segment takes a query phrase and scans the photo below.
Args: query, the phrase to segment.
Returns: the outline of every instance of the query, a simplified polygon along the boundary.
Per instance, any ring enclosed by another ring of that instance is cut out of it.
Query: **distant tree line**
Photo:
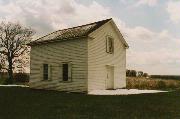
[[[142,71],[131,70],[127,69],[126,72],[126,76],[131,77],[148,77],[149,76],[148,73],[145,73]]]
[[[147,77],[159,79],[171,79],[180,80],[180,75],[149,75],[148,73],[141,71],[131,70],[127,69],[126,72],[126,76],[129,77]]]
[[[154,78],[167,79],[171,79],[180,80],[180,75],[152,75],[149,77]]]

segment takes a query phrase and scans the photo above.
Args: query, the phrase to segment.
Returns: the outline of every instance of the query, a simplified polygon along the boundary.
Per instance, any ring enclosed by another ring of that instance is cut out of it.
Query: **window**
[[[68,81],[68,64],[63,64],[63,81]]]
[[[106,42],[106,52],[112,54],[114,51],[114,39],[110,37],[107,37]]]
[[[69,63],[65,63],[63,64],[62,65],[62,81],[71,81],[72,79],[72,66],[71,65],[73,64]]]
[[[48,80],[48,64],[43,64],[43,78],[44,80]]]

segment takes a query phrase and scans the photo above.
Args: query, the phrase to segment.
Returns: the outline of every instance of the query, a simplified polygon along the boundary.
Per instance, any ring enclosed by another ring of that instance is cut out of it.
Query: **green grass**
[[[5,79],[0,78],[0,85],[3,84]]]
[[[167,93],[149,94],[134,95],[124,96],[97,96],[81,94],[70,93],[66,93],[54,91],[37,90],[33,90],[28,88],[6,87],[0,87],[0,119],[180,119],[180,91],[176,91]]]

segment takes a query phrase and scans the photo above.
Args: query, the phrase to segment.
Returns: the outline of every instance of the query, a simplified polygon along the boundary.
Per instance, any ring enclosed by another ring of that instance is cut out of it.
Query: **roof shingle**
[[[57,41],[65,39],[69,39],[76,38],[85,37],[87,36],[94,31],[106,23],[111,20],[111,19],[112,18],[108,19],[92,23],[84,25],[74,27],[60,30],[53,32],[38,39],[29,43],[29,45],[34,45],[36,44],[48,42],[54,41],[58,40]]]

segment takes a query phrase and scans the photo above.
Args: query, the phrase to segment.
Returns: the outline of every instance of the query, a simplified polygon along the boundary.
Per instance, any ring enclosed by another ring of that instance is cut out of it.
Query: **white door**
[[[107,76],[106,85],[106,89],[114,89],[114,67],[112,66],[108,66],[106,67],[107,69]]]

